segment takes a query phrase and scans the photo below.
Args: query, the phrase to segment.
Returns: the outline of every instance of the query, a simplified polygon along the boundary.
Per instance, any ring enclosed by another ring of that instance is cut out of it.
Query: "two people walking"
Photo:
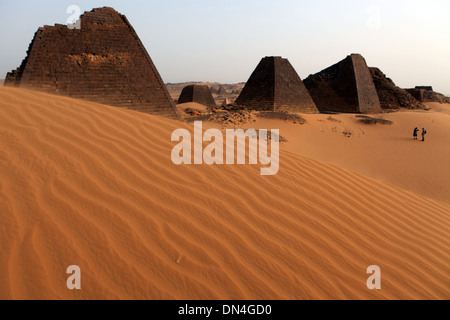
[[[414,140],[417,140],[418,138],[418,134],[419,130],[417,126],[414,130],[413,134]],[[423,127],[422,130],[422,141],[425,141],[425,136],[427,133],[427,132]]]

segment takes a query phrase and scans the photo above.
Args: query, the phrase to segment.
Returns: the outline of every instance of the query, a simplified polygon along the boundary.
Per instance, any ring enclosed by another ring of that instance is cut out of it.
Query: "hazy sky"
[[[303,79],[341,60],[351,53],[362,53],[369,65],[378,67],[401,87],[412,87],[416,85],[432,85],[437,91],[450,94],[450,0],[410,1],[396,0],[316,0],[312,1],[294,0],[133,0],[124,1],[40,0],[0,0],[0,78],[4,78],[7,72],[19,66],[38,26],[66,23],[68,16],[66,10],[69,5],[78,5],[83,12],[97,7],[110,6],[128,17],[150,54],[165,82],[210,81],[233,83],[246,81],[262,57],[276,55],[288,58]]]

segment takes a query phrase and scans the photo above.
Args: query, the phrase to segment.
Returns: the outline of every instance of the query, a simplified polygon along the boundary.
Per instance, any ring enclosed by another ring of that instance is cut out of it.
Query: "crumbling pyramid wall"
[[[251,109],[259,110],[282,111],[312,113],[317,113],[318,111],[314,102],[305,86],[297,73],[288,60],[280,57],[265,57],[260,62],[250,77],[235,103]]]
[[[380,100],[381,106],[384,109],[392,109],[405,108],[414,109],[419,108],[421,109],[426,107],[423,104],[412,96],[407,90],[400,88],[378,68],[369,68]]]
[[[36,89],[50,93],[65,95],[101,103],[174,118],[178,118],[177,110],[157,70],[144,46],[126,17],[118,13],[112,8],[103,7],[84,13],[81,17],[81,29],[70,29],[65,25],[45,26],[38,29],[29,47],[27,54],[20,67],[7,75],[5,85],[10,85]]]
[[[411,88],[413,89],[406,89],[416,100],[420,102],[424,102],[425,101],[425,97],[424,96],[425,90],[423,89]]]
[[[450,103],[450,98],[445,96],[445,95],[435,92],[431,86],[416,86],[415,88],[411,89],[406,89],[414,98],[421,102],[433,102],[446,103]]]
[[[336,64],[314,75],[310,75],[304,82],[318,108],[322,112],[327,111],[353,113],[377,113],[382,111],[379,99],[371,74],[364,58],[358,54],[352,54]]]
[[[217,106],[209,88],[207,85],[190,85],[185,87],[184,87],[178,99],[178,103],[182,103],[195,102],[212,108],[216,108]]]

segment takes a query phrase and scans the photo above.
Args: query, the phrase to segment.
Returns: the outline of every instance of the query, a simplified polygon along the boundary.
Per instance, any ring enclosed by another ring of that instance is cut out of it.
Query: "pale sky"
[[[66,12],[68,5],[78,5],[83,13],[97,7],[109,6],[126,15],[143,42],[165,82],[209,81],[213,82],[234,83],[246,81],[262,57],[274,55],[287,57],[302,79],[341,60],[351,53],[362,53],[369,66],[377,66],[400,87],[413,87],[417,85],[432,85],[436,91],[450,95],[450,0],[366,0],[316,0],[312,1],[294,0],[125,0],[120,1],[48,0],[0,0],[0,78],[4,78],[7,72],[19,66],[38,27],[58,23],[66,23],[69,16]]]

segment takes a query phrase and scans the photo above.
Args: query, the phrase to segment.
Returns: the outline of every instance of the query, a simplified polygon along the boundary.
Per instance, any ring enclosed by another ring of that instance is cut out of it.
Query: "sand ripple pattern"
[[[450,299],[449,263],[450,259],[450,207],[446,205],[347,171],[285,152],[281,153],[279,174],[271,177],[259,176],[259,166],[174,166],[170,158],[172,130],[189,125],[167,119],[83,101],[17,89],[0,87],[0,299]],[[374,263],[382,268],[382,291],[369,291],[366,286],[366,268]],[[72,292],[66,288],[66,267],[73,264],[80,266],[82,271],[82,290]]]

